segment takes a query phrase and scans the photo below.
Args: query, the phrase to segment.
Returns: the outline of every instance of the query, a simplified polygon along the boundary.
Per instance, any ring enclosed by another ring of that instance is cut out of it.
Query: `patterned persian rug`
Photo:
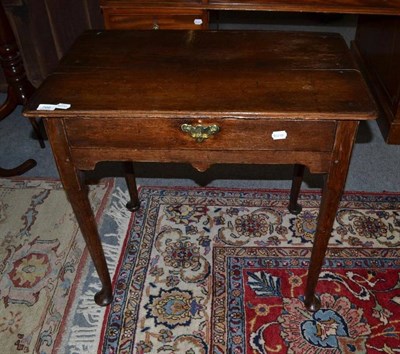
[[[67,323],[79,284],[87,272],[88,253],[69,204],[60,182],[37,179],[0,179],[0,341],[1,345],[0,352],[5,354],[20,353],[51,353],[63,337],[63,331]],[[113,188],[113,182],[110,180],[91,188],[90,196],[92,204],[96,210],[97,220],[100,222]]]
[[[118,235],[123,245],[114,276],[115,292],[114,302],[105,311],[93,305],[92,297],[95,291],[95,279],[82,294],[82,303],[76,308],[81,321],[74,320],[70,331],[65,332],[64,352],[111,353],[186,353],[238,354],[291,353],[396,353],[400,351],[400,195],[347,193],[343,198],[318,288],[322,305],[316,313],[308,313],[302,303],[304,288],[320,198],[319,193],[303,192],[301,196],[302,211],[297,217],[287,211],[288,191],[258,191],[238,190],[141,188],[142,208],[128,221],[120,218]],[[118,199],[121,204],[128,197],[120,190]]]

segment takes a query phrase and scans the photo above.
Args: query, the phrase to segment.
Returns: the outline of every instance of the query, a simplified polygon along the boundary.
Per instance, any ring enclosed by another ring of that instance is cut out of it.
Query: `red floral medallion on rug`
[[[302,299],[320,199],[318,193],[306,192],[301,195],[302,212],[296,216],[287,211],[288,193],[284,191],[266,191],[142,188],[141,193],[142,207],[134,217],[115,278],[115,298],[106,315],[99,353],[211,353],[215,354],[224,353],[395,353],[400,346],[400,283],[399,279],[400,257],[400,196],[393,194],[345,194],[336,220],[329,249],[317,289],[322,303],[321,309],[313,314],[304,309]]]
[[[393,349],[399,347],[399,319],[398,315],[400,295],[399,269],[400,263],[398,251],[378,249],[331,249],[328,253],[324,270],[321,274],[318,289],[321,301],[321,309],[314,313],[307,312],[302,301],[310,250],[305,248],[219,248],[214,250],[214,277],[221,280],[215,288],[214,304],[224,304],[213,307],[214,319],[218,317],[225,321],[227,326],[221,327],[219,321],[213,321],[211,353],[361,353]]]

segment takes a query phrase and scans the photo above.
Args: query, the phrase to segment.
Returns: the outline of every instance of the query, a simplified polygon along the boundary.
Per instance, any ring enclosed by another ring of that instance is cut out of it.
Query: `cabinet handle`
[[[198,142],[202,142],[220,131],[220,127],[219,126],[215,124],[207,126],[206,126],[199,124],[195,125],[187,124],[182,124],[181,126],[181,130],[186,133],[187,133],[194,139]]]
[[[159,30],[160,27],[159,26],[157,22],[155,21],[153,24],[153,28],[152,26],[153,30]]]

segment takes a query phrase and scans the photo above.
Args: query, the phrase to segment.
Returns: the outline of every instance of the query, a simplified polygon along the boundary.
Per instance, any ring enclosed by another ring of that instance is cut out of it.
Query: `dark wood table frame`
[[[63,185],[71,203],[102,284],[102,289],[95,297],[96,304],[107,305],[112,301],[112,286],[95,220],[88,198],[82,172],[93,169],[99,161],[127,161],[127,180],[131,199],[130,208],[135,210],[139,205],[131,161],[189,163],[201,171],[216,163],[265,164],[295,164],[289,211],[300,212],[297,203],[305,165],[312,173],[322,173],[326,176],[305,292],[305,303],[308,309],[315,310],[320,306],[315,290],[345,182],[359,120],[376,119],[375,105],[343,39],[334,34],[291,33],[247,31],[198,32],[194,31],[91,31],[81,36],[54,74],[49,76],[30,101],[23,115],[29,117],[43,117]],[[70,103],[71,109],[46,111],[37,109],[39,104],[55,104]]]

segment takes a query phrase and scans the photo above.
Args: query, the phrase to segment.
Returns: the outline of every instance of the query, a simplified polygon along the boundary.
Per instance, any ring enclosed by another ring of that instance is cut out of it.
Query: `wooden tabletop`
[[[200,115],[217,116],[294,118],[315,119],[355,119],[359,120],[376,118],[376,111],[366,86],[351,57],[345,42],[338,34],[252,31],[90,31],[81,36],[53,74],[49,76],[29,102],[24,112],[26,116],[54,117],[95,116],[168,116]],[[59,103],[72,104],[69,110],[37,111],[38,104],[55,104]]]

